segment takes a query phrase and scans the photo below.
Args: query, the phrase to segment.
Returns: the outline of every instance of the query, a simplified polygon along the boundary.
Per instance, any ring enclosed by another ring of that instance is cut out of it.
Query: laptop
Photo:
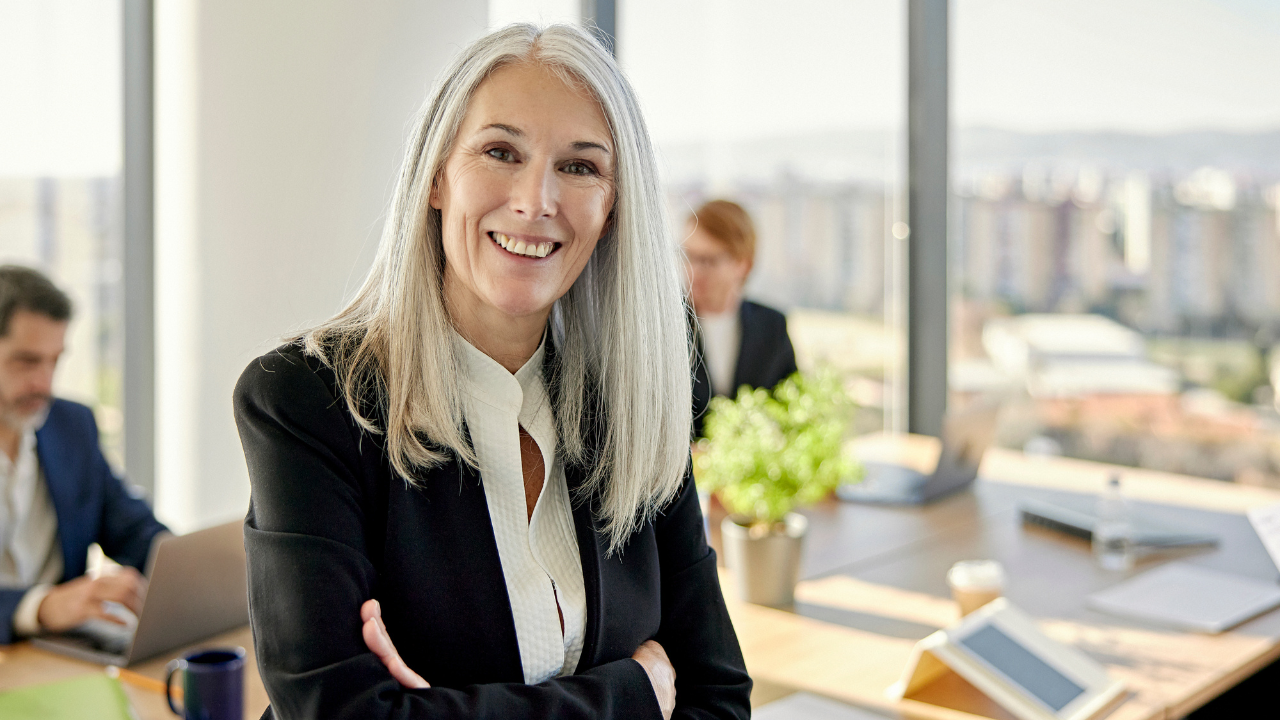
[[[127,666],[248,623],[247,582],[242,522],[235,521],[185,535],[168,537],[154,544],[147,565],[148,588],[142,609],[134,624],[123,626],[101,620],[90,621],[66,633],[36,637],[31,642],[41,648],[102,664]]]
[[[1019,502],[1019,509],[1024,523],[1037,525],[1087,540],[1091,540],[1093,529],[1099,520],[1093,509],[1094,499],[1090,497],[1081,499],[1061,500],[1050,502],[1026,499]],[[1135,512],[1129,519],[1131,542],[1139,548],[1150,550],[1203,547],[1208,548],[1216,546],[1219,541],[1217,535],[1163,525],[1146,518]]]
[[[944,420],[942,446],[936,466],[929,474],[894,463],[864,462],[865,478],[861,483],[840,485],[837,489],[837,496],[844,501],[899,505],[918,505],[927,503],[966,488],[976,479],[982,456],[994,440],[998,411],[998,406],[985,405],[948,415]]]
[[[1253,508],[1248,511],[1249,522],[1266,550],[1272,564],[1260,573],[1245,575],[1203,566],[1187,561],[1168,563],[1087,596],[1086,603],[1090,608],[1118,616],[1174,628],[1214,634],[1220,633],[1256,616],[1280,606],[1280,588],[1275,581],[1275,571],[1280,563],[1280,504],[1267,507]]]

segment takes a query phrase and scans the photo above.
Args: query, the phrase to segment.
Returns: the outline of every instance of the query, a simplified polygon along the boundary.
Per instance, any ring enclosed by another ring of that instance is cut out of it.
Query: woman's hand
[[[380,605],[377,600],[370,599],[361,606],[361,618],[363,622],[362,634],[367,646],[382,662],[401,685],[409,689],[429,688],[431,686],[424,679],[405,664],[391,640],[381,619]],[[665,714],[669,718],[669,711]]]
[[[639,662],[645,670],[653,686],[664,720],[670,720],[674,709],[676,696],[675,681],[676,674],[665,651],[660,644],[652,640],[647,640],[633,653],[632,658]]]

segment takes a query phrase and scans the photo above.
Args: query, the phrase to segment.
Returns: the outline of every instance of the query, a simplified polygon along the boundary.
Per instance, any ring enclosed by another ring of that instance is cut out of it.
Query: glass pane
[[[73,300],[75,313],[67,335],[67,347],[55,378],[55,394],[91,405],[96,412],[108,458],[118,467],[122,464],[122,361],[123,357],[122,230],[120,213],[121,127],[121,9],[119,0],[6,0],[0,3],[0,105],[0,262],[25,264],[46,272]]]
[[[636,88],[661,155],[677,237],[687,237],[691,212],[710,199],[730,199],[742,205],[753,218],[757,236],[754,266],[745,287],[745,297],[784,311],[801,370],[825,363],[846,371],[862,409],[860,429],[877,429],[900,422],[902,337],[900,297],[903,256],[890,228],[903,217],[901,175],[905,99],[905,8],[902,0],[800,0],[782,5],[762,0],[663,0],[619,3],[618,50],[621,63]]]
[[[1256,2],[1093,0],[1079,2],[963,0],[955,5],[953,68],[954,129],[952,235],[952,402],[990,395],[1006,403],[999,440],[1007,447],[1237,481],[1280,485],[1280,446],[1273,384],[1280,337],[1280,232],[1276,211],[1280,174],[1280,101],[1271,71],[1280,60],[1280,7]]]

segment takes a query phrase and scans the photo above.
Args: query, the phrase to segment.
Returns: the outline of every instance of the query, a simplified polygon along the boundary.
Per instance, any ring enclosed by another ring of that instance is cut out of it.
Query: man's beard
[[[24,429],[28,422],[40,415],[43,410],[47,408],[52,399],[51,395],[39,393],[23,395],[11,400],[0,397],[0,421],[11,428],[20,431]],[[33,408],[23,411],[23,406]]]

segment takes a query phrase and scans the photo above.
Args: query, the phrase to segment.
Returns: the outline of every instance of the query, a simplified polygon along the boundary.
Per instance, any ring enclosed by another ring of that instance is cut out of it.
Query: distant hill
[[[958,181],[989,173],[1018,174],[1029,165],[1039,165],[1048,170],[1089,166],[1104,172],[1146,171],[1159,175],[1181,176],[1201,167],[1214,166],[1267,183],[1280,181],[1280,130],[1252,133],[1204,131],[1154,135],[1114,132],[1022,133],[990,128],[975,128],[956,131],[952,143],[952,176]],[[783,175],[814,181],[855,181],[883,183],[905,159],[905,139],[887,130],[858,131],[837,131],[739,141],[715,148],[705,143],[663,144],[662,151],[671,181],[678,183],[700,182],[715,174],[742,182],[768,181]]]
[[[990,170],[1014,170],[1030,163],[1088,165],[1104,170],[1146,170],[1159,174],[1184,175],[1200,167],[1211,166],[1267,181],[1280,179],[1280,130],[1260,133],[1238,133],[1206,131],[1159,135],[1110,132],[1031,134],[983,128],[961,130],[954,139],[953,164],[960,176]]]

